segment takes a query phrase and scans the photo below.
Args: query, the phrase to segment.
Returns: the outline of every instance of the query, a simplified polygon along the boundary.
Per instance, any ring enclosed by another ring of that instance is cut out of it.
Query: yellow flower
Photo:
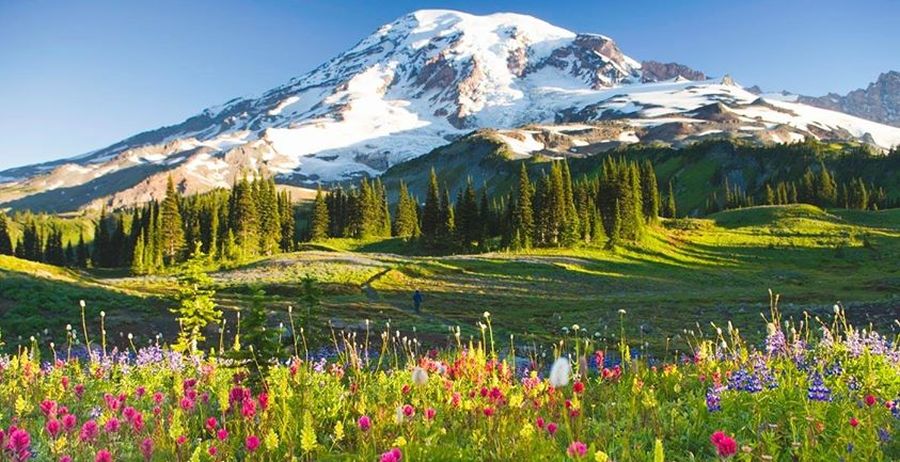
[[[534,432],[534,427],[529,423],[525,423],[519,433],[520,437],[526,440],[530,439],[533,436]]]
[[[266,435],[264,439],[265,444],[266,448],[273,449],[277,448],[279,444],[279,438],[277,434],[271,429]]]
[[[340,442],[344,437],[344,427],[341,421],[337,421],[334,428],[334,441],[336,442]]]
[[[404,447],[407,443],[406,439],[401,435],[396,438],[393,443],[393,446],[401,448]]]
[[[311,412],[307,411],[305,412],[303,420],[303,427],[301,431],[301,447],[304,452],[309,452],[316,448],[317,441],[313,424]]]
[[[607,462],[609,461],[609,457],[604,451],[600,450],[599,450],[595,452],[594,456],[594,460],[597,462]]]

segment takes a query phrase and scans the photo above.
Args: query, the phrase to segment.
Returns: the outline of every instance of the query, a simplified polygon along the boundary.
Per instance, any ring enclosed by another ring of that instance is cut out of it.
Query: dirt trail
[[[459,323],[450,319],[438,315],[430,311],[421,311],[417,314],[413,307],[396,301],[384,300],[381,295],[371,284],[379,279],[389,272],[392,268],[388,268],[373,276],[361,285],[361,289],[370,301],[383,301],[395,308],[401,311],[433,323],[441,323],[449,327],[456,327]]]

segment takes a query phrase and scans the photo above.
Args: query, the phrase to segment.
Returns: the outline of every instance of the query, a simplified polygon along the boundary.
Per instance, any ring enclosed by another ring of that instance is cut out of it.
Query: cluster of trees
[[[835,175],[820,162],[816,171],[808,167],[798,180],[778,181],[774,187],[768,182],[758,198],[753,196],[737,185],[731,185],[727,177],[723,182],[723,195],[719,196],[718,192],[713,192],[707,200],[706,213],[712,213],[721,210],[749,207],[760,204],[769,205],[781,205],[801,203],[810,204],[825,208],[834,207],[865,210],[877,210],[897,205],[888,197],[884,188],[873,183],[866,183],[862,178],[856,177],[839,183]]]
[[[11,227],[12,223],[9,217],[0,212],[0,255],[13,255],[19,258],[61,266],[74,267],[85,267],[90,257],[89,247],[86,243],[82,233],[77,243],[71,240],[65,243],[63,230],[61,225],[50,220],[50,224],[40,224],[37,218],[29,215],[22,229],[20,238],[13,243]]]
[[[273,179],[257,179],[249,180],[245,177],[236,183],[230,191],[220,191],[184,198],[176,189],[170,177],[165,200],[151,202],[139,208],[112,215],[102,212],[96,228],[92,262],[97,267],[129,267],[137,274],[152,273],[185,261],[196,252],[201,252],[217,260],[241,260],[260,255],[268,255],[294,249],[296,220],[290,195],[286,192],[277,193]]]
[[[438,175],[432,170],[426,197],[421,207],[401,181],[394,211],[389,209],[384,185],[378,180],[361,180],[359,187],[346,192],[341,187],[326,193],[320,190],[314,203],[310,224],[310,239],[317,240],[332,237],[362,238],[388,236],[415,238],[429,251],[442,252],[485,250],[497,246],[505,248],[558,247],[584,243],[639,239],[645,225],[658,219],[661,201],[655,173],[649,161],[641,164],[608,158],[599,177],[573,180],[567,162],[555,161],[533,185],[526,168],[522,163],[517,190],[506,196],[491,197],[486,187],[476,188],[470,179],[452,202],[449,188],[442,187]],[[664,210],[671,216],[675,215],[674,195],[670,191]]]

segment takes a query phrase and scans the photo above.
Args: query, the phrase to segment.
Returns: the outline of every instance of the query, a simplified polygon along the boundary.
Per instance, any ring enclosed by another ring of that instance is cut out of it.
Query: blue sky
[[[81,154],[144,130],[174,123],[236,96],[255,95],[305,72],[352,45],[384,23],[410,11],[423,8],[452,8],[479,14],[506,11],[530,14],[574,31],[603,33],[614,38],[626,53],[634,58],[681,62],[715,76],[728,72],[744,85],[758,84],[768,91],[784,89],[814,95],[835,91],[842,93],[865,85],[885,70],[900,70],[900,2],[888,0],[821,1],[688,1],[462,1],[424,2],[224,0],[88,1],[0,0],[0,169]]]

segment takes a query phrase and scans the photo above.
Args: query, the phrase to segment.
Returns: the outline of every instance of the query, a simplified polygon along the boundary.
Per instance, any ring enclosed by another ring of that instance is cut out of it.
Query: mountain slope
[[[842,112],[866,119],[889,125],[900,127],[900,71],[891,71],[881,74],[875,82],[869,84],[867,88],[854,90],[845,95],[840,95],[833,93],[820,97],[798,96],[798,102],[805,104]]]
[[[148,131],[80,157],[0,172],[0,206],[60,211],[105,205],[120,207],[162,197],[168,175],[173,176],[183,193],[191,194],[229,185],[245,174],[277,175],[279,183],[302,185],[348,180],[359,176],[380,174],[390,167],[422,155],[480,128],[512,129],[529,124],[582,124],[602,131],[612,124],[619,133],[610,144],[653,140],[678,145],[713,136],[735,136],[762,142],[788,142],[810,137],[825,139],[857,139],[885,148],[900,143],[900,130],[829,111],[793,103],[760,99],[729,79],[690,81],[706,75],[674,63],[639,62],[624,54],[611,38],[594,34],[577,34],[529,16],[504,13],[481,16],[446,10],[421,10],[383,26],[349,50],[317,68],[255,98],[237,98],[176,125]]]

